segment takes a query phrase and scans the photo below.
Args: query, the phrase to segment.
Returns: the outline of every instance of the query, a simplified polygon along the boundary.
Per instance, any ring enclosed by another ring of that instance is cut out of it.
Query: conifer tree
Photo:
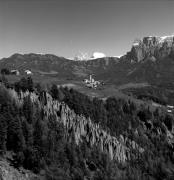
[[[6,144],[7,134],[7,122],[3,115],[4,114],[0,114],[0,151],[1,153],[5,152],[6,148]]]
[[[30,95],[28,95],[28,96],[24,98],[23,109],[24,115],[28,122],[29,123],[31,124],[33,120],[33,107],[30,97]]]

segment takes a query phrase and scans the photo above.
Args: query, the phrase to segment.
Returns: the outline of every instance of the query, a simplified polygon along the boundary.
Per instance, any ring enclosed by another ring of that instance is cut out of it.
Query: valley
[[[130,179],[135,180],[157,180],[162,179],[171,180],[174,176],[174,154],[173,154],[174,142],[174,38],[171,42],[171,37],[166,40],[163,38],[144,37],[142,41],[133,45],[131,51],[119,58],[117,57],[107,57],[103,56],[99,58],[86,60],[75,60],[75,61],[49,54],[15,54],[7,58],[0,59],[0,141],[0,151],[2,158],[0,162],[0,174],[3,179],[7,180],[8,175],[20,177],[28,180],[34,178],[44,180],[56,180],[60,179],[71,180],[126,180]],[[11,158],[6,158],[9,153]],[[29,177],[28,179],[24,175]]]

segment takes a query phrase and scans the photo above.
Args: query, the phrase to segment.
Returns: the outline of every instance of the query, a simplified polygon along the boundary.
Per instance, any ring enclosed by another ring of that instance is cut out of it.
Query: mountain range
[[[103,78],[106,80],[113,82],[120,82],[120,78],[123,79],[131,79],[139,81],[146,80],[150,81],[154,80],[159,82],[163,77],[168,81],[174,74],[173,65],[174,67],[174,36],[156,37],[148,36],[150,37],[144,37],[143,40],[139,40],[133,43],[131,50],[125,55],[119,58],[115,57],[104,57],[104,54],[100,53],[94,53],[94,59],[86,61],[74,61],[67,59],[63,57],[59,57],[51,54],[44,54],[46,55],[30,53],[32,54],[15,54],[7,58],[0,59],[0,68],[18,69],[20,70],[25,69],[29,69],[34,72],[57,72],[58,76],[64,77],[69,75],[73,77],[84,77],[90,74],[94,74],[98,78]]]
[[[124,86],[131,83],[135,84],[140,84],[145,83],[156,88],[164,88],[169,90],[173,92],[174,84],[174,36],[166,36],[162,37],[151,36],[145,37],[141,40],[136,40],[132,45],[131,50],[124,55],[119,58],[117,57],[106,57],[101,53],[97,53],[93,55],[99,55],[100,58],[96,58],[88,60],[70,60],[66,58],[57,56],[50,54],[36,54],[32,53],[28,54],[14,54],[8,58],[4,58],[0,60],[0,69],[5,68],[11,69],[16,69],[22,72],[27,69],[31,70],[34,75],[38,76],[47,77],[47,76],[61,79],[65,79],[81,81],[85,78],[89,77],[90,74],[93,74],[95,78],[109,84],[112,84],[118,86]]]

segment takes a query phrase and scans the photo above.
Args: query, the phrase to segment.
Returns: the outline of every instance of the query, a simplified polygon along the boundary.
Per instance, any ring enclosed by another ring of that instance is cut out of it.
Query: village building
[[[168,109],[167,111],[168,113],[172,113],[172,110]]]
[[[25,73],[28,75],[32,75],[33,73],[29,70],[25,70]]]
[[[93,79],[91,74],[89,79],[84,79],[84,81],[87,87],[91,88],[95,88],[93,89],[97,88],[98,85],[100,85],[100,81],[95,81],[94,78]]]
[[[171,105],[167,105],[167,112],[170,113],[174,112],[174,106]]]
[[[17,70],[11,70],[10,73],[16,75],[20,75],[20,72]]]
[[[174,109],[174,106],[170,105],[167,105],[167,108],[170,109]]]

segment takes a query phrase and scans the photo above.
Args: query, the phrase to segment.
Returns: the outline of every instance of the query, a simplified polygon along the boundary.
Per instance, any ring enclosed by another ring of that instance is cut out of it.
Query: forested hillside
[[[58,88],[54,84],[50,89],[44,90],[38,85],[34,84],[31,78],[27,78],[13,84],[4,83],[0,85],[0,146],[1,156],[5,157],[6,153],[13,152],[13,159],[11,162],[15,168],[23,167],[31,170],[35,173],[46,179],[55,180],[59,179],[72,180],[118,180],[116,179],[124,180],[149,179],[153,180],[158,179],[168,179],[172,180],[174,177],[174,118],[172,114],[168,114],[159,108],[153,110],[144,106],[139,107],[133,102],[111,97],[104,101],[94,98],[92,99],[72,89],[64,88]]]

